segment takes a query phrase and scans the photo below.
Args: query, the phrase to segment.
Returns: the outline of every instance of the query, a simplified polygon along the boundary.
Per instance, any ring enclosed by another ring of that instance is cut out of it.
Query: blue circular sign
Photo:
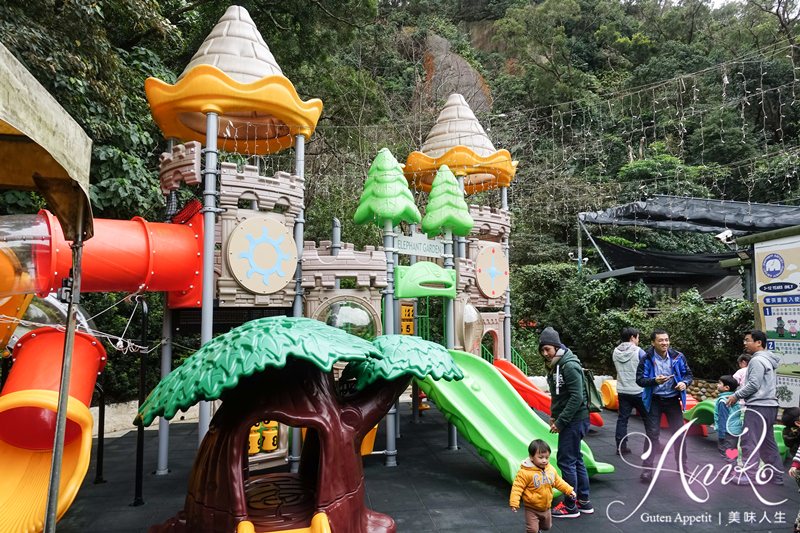
[[[781,255],[776,253],[769,253],[764,259],[762,263],[762,270],[765,275],[770,278],[778,278],[784,271],[784,261]]]

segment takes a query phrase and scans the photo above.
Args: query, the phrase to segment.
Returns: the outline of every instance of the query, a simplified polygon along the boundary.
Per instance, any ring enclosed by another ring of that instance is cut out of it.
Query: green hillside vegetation
[[[303,98],[318,97],[326,104],[323,116],[306,152],[306,240],[328,239],[332,216],[343,222],[343,238],[359,246],[381,244],[379,227],[353,221],[371,161],[383,146],[401,161],[422,143],[447,95],[436,95],[429,83],[434,63],[426,46],[427,36],[439,35],[483,77],[479,88],[491,94],[492,110],[477,115],[496,147],[508,149],[520,165],[509,194],[514,223],[511,244],[514,321],[547,322],[561,328],[583,358],[607,360],[607,344],[588,341],[597,317],[609,318],[610,312],[655,314],[703,304],[654,301],[647,291],[606,283],[582,283],[566,254],[576,247],[576,213],[604,208],[658,192],[754,202],[796,203],[800,196],[797,161],[800,150],[800,88],[798,84],[797,1],[740,0],[715,8],[709,0],[666,2],[654,0],[300,0],[293,2],[243,1],[284,72]],[[158,156],[166,146],[150,116],[143,90],[144,79],[152,75],[172,84],[229,4],[218,0],[73,0],[62,2],[9,0],[0,4],[0,38],[94,139],[91,181],[94,212],[97,217],[163,219],[165,207],[157,183]],[[710,237],[618,228],[601,232],[654,250],[719,251],[721,246]],[[112,358],[109,391],[113,398],[129,397],[136,380],[127,370],[134,358]],[[44,205],[37,195],[13,191],[1,193],[0,213],[30,213]],[[99,317],[98,328],[119,334],[125,328],[129,307]],[[266,171],[291,170],[291,153],[260,161]],[[86,296],[90,314],[106,308],[118,295]],[[680,334],[673,340],[692,357],[694,338]],[[499,194],[493,190],[467,202],[499,204]],[[735,356],[738,339],[731,338],[714,353]],[[196,340],[183,338],[183,356],[196,349]],[[160,313],[152,313],[150,332],[160,331]],[[561,301],[574,304],[571,315],[556,309]],[[523,345],[535,338],[523,330],[515,333]],[[183,201],[201,192],[182,190]],[[135,319],[127,335],[139,335]],[[412,190],[419,206],[425,195]],[[543,300],[530,306],[528,298]]]

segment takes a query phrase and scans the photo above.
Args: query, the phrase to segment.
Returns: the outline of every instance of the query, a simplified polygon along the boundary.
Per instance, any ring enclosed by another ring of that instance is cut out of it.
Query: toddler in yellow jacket
[[[553,466],[549,464],[551,449],[545,441],[536,438],[528,445],[529,457],[523,461],[512,485],[509,503],[514,512],[518,511],[522,499],[525,509],[526,533],[537,533],[551,528],[552,522],[551,507],[554,487],[566,495],[576,498],[573,488],[560,477]]]

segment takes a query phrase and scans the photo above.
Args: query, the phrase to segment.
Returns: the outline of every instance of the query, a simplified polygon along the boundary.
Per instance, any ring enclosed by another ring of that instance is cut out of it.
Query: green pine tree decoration
[[[394,227],[402,221],[409,223],[420,223],[421,216],[407,182],[400,164],[387,148],[383,148],[377,154],[370,167],[358,208],[355,213],[354,220],[358,225],[373,222],[383,230],[385,221],[391,221]]]
[[[425,215],[422,221],[422,230],[431,238],[448,231],[459,236],[467,236],[474,225],[474,221],[471,216],[463,194],[454,175],[446,165],[441,165],[433,182]]]

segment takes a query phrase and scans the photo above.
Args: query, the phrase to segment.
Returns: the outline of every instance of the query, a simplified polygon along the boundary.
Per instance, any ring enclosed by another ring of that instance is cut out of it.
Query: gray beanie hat
[[[539,338],[539,348],[545,345],[552,345],[557,349],[561,347],[561,342],[559,334],[556,330],[551,327],[546,327],[542,332]]]

